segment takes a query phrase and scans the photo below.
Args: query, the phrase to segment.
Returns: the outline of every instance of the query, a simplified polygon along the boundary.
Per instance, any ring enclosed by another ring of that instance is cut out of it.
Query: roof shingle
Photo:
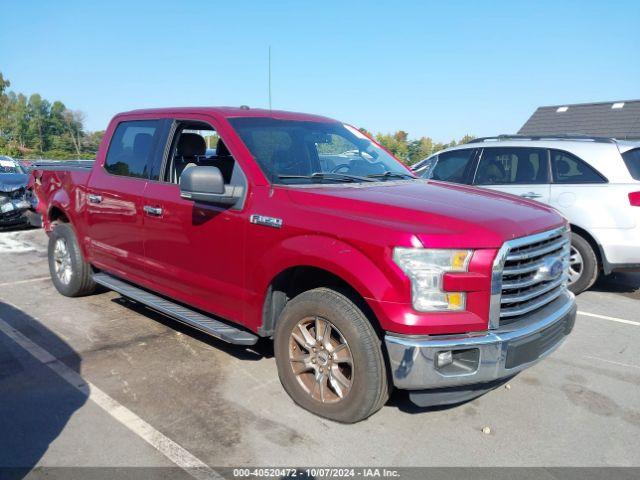
[[[539,107],[517,133],[524,135],[542,135],[575,134],[589,135],[622,139],[640,139],[640,100],[549,106]],[[622,108],[612,108],[614,103],[625,103]],[[561,107],[569,107],[564,111],[557,111]]]

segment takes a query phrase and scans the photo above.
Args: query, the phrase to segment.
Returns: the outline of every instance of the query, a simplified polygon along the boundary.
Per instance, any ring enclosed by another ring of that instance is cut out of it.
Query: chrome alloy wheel
[[[328,320],[316,316],[305,318],[298,322],[292,331],[289,342],[289,355],[291,367],[299,383],[306,393],[316,400],[322,403],[334,403],[340,401],[348,395],[353,383],[353,357],[348,344],[338,329]]]
[[[570,250],[569,267],[569,284],[575,283],[579,279],[582,274],[584,267],[584,262],[582,256],[578,250],[572,245]]]
[[[66,239],[62,238],[57,238],[54,248],[53,256],[55,267],[55,273],[62,284],[68,285],[71,280],[72,274],[71,254],[68,247]]]

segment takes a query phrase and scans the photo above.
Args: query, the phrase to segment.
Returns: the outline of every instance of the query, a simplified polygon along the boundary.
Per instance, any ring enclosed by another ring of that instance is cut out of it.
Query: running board
[[[232,344],[245,345],[254,345],[258,339],[256,335],[222,322],[211,317],[195,311],[123,281],[105,273],[95,273],[92,278],[96,283],[168,316],[210,335]]]

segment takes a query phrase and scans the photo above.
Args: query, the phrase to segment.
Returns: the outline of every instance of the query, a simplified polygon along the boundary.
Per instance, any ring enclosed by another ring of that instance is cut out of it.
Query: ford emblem
[[[542,266],[538,270],[535,277],[541,281],[549,281],[557,279],[561,275],[563,271],[563,263],[561,259],[557,257],[544,258]]]

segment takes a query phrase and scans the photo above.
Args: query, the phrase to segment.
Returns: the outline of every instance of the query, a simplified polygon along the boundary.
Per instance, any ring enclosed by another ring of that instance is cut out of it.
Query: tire
[[[570,277],[569,289],[576,295],[586,290],[592,286],[598,277],[599,271],[598,259],[594,250],[590,243],[580,235],[572,232],[571,246]],[[581,265],[577,262],[581,260]]]
[[[52,281],[59,293],[68,297],[76,297],[88,295],[95,291],[96,285],[92,278],[92,268],[84,259],[79,247],[76,236],[70,224],[62,223],[55,226],[49,237],[48,252],[49,269]]]
[[[274,337],[274,351],[280,380],[285,390],[295,403],[316,415],[344,423],[354,423],[365,419],[380,409],[386,402],[390,393],[388,375],[381,347],[381,341],[370,322],[358,307],[345,295],[327,288],[318,288],[302,293],[288,302],[278,319]],[[316,330],[322,331],[327,322],[331,327],[331,335],[326,335],[318,344]],[[304,348],[303,343],[310,345],[315,338],[315,354],[312,348]],[[316,386],[316,378],[324,378],[323,386]],[[319,368],[323,370],[322,377],[317,377]],[[300,327],[307,329],[306,338]],[[294,339],[294,332],[301,341]],[[292,361],[290,357],[295,357],[298,361]],[[351,355],[351,365],[347,360]],[[299,374],[294,373],[295,367]]]

